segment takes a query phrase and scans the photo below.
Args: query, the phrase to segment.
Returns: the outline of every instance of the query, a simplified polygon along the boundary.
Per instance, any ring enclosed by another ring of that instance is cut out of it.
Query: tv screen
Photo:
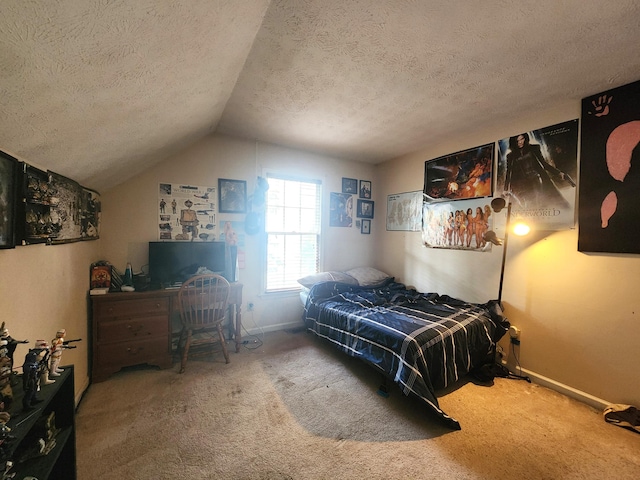
[[[194,275],[201,266],[212,272],[224,275],[225,271],[225,242],[149,242],[149,273],[151,285],[157,287],[164,287],[178,285]]]

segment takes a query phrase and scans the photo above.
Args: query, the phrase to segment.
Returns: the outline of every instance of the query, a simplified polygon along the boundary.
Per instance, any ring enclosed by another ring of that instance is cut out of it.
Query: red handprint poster
[[[640,81],[582,99],[581,162],[580,166],[579,223],[578,250],[586,252],[640,253]]]

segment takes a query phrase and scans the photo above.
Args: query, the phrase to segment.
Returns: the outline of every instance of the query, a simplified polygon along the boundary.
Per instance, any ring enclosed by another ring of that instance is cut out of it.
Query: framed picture
[[[48,172],[50,179],[50,190],[49,215],[50,221],[48,231],[50,243],[68,243],[78,241],[83,238],[82,227],[82,219],[84,215],[81,210],[83,203],[83,188],[75,181],[69,178],[53,172]],[[95,226],[89,227],[94,232]]]
[[[82,196],[82,201],[80,210],[81,228],[81,236],[82,240],[95,240],[99,238],[101,214],[101,202],[99,193],[93,190],[89,189],[83,187]]]
[[[371,220],[367,219],[363,219],[361,225],[361,233],[364,234],[370,234],[371,224]]]
[[[361,180],[360,179],[359,197],[365,199],[371,199],[371,181]]]
[[[374,218],[374,202],[367,200],[362,200],[358,199],[357,204],[357,218],[363,218],[370,219]]]
[[[0,152],[0,249],[15,248],[16,232],[16,214],[19,177],[19,172],[20,162],[10,155]]]
[[[219,213],[246,213],[247,207],[247,198],[246,181],[241,180],[219,179],[218,181],[219,199]]]
[[[342,193],[353,194],[357,193],[358,183],[358,179],[346,178],[342,177]]]
[[[431,160],[425,162],[424,194],[431,201],[437,200],[446,201],[487,197],[493,195],[493,169],[495,144],[491,143]]]
[[[352,227],[353,211],[353,196],[350,194],[335,192],[331,192],[330,197],[330,226],[335,227]]]

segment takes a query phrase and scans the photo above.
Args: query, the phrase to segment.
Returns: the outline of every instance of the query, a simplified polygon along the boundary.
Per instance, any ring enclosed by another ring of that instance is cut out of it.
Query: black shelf
[[[11,418],[7,425],[11,430],[11,435],[15,438],[7,448],[8,460],[14,461],[14,466],[9,473],[16,473],[15,478],[35,477],[40,480],[55,479],[76,480],[75,414],[74,381],[73,366],[64,366],[64,371],[59,377],[55,377],[55,383],[42,386],[37,395],[39,403],[35,404],[33,410],[23,411],[22,402],[23,395],[21,375],[12,380],[14,399],[10,410]],[[20,461],[28,450],[35,447],[39,438],[43,437],[40,427],[43,422],[51,413],[55,411],[55,425],[57,432],[55,439],[56,445],[47,455],[33,457]]]

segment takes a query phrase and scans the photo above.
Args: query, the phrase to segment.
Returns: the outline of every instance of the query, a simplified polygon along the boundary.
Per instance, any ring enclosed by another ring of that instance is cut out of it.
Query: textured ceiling
[[[343,0],[64,0],[1,0],[0,11],[0,149],[102,191],[116,185],[214,131],[375,163],[396,157],[499,119],[501,123],[533,112],[640,79],[640,1],[580,0],[459,0],[455,1]]]

